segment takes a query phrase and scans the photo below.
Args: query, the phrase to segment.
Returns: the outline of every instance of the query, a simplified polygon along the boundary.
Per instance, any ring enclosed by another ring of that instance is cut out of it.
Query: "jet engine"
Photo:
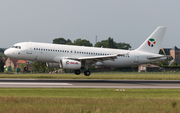
[[[46,62],[46,66],[49,67],[56,68],[60,68],[60,64],[58,63],[54,63]]]
[[[65,69],[80,69],[81,67],[81,62],[79,61],[66,59],[62,59],[60,62],[61,66],[59,66]]]

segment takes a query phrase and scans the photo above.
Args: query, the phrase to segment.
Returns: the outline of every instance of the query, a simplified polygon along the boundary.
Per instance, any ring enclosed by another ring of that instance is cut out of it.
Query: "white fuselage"
[[[165,57],[154,59],[149,59],[147,58],[152,56],[155,57],[163,56],[162,55],[151,53],[135,50],[130,51],[130,50],[111,49],[103,48],[90,47],[78,46],[71,45],[51,44],[46,43],[26,42],[21,42],[23,43],[18,43],[13,46],[13,48],[10,48],[5,51],[5,54],[10,57],[18,59],[34,61],[41,62],[46,62],[59,63],[61,59],[66,58],[74,58],[85,57],[102,56],[106,56],[116,54],[125,54],[121,56],[117,56],[117,59],[111,60],[107,60],[102,62],[98,62],[95,64],[94,65],[104,66],[111,67],[125,67],[135,65],[148,63],[163,60],[167,58]]]

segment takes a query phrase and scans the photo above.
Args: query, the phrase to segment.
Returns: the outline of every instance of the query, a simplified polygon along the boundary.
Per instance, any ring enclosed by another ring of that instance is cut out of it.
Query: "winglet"
[[[146,39],[140,47],[135,50],[142,51],[153,53],[158,54],[160,48],[163,40],[166,29],[167,28],[163,26],[159,26],[150,36]]]

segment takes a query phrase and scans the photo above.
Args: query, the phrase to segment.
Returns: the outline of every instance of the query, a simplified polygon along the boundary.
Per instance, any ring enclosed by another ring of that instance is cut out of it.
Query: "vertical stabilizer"
[[[150,36],[146,39],[140,47],[135,50],[142,51],[158,54],[159,52],[159,48],[160,50],[161,46],[164,36],[166,29],[167,28],[163,26],[159,26]]]

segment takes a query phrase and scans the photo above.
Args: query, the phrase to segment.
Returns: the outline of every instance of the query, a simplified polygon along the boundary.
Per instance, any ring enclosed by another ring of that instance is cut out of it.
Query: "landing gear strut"
[[[86,70],[84,72],[85,77],[86,76],[90,76],[91,73],[88,69],[88,65],[85,65]]]
[[[75,74],[78,75],[82,72],[79,70],[75,70]]]

